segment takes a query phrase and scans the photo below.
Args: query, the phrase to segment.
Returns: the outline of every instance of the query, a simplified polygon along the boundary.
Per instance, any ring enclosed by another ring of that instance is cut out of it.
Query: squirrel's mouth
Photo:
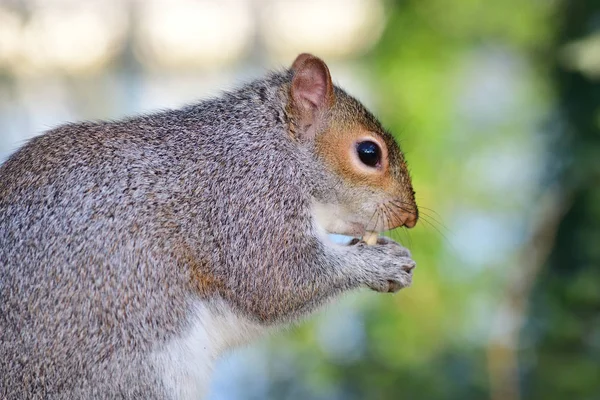
[[[364,241],[370,244],[375,244],[379,235],[380,230],[375,226],[368,230],[364,222],[355,221],[352,217],[348,218],[349,213],[341,211],[339,207],[328,205],[315,201],[313,205],[315,222],[323,229],[334,242],[342,244],[359,241]]]
[[[368,245],[376,245],[380,235],[374,232],[369,232],[361,236],[350,236],[338,234],[328,234],[329,239],[333,242],[338,244],[351,246],[364,241]]]
[[[330,237],[335,242],[342,244],[347,244],[351,245],[363,241],[370,245],[376,244],[379,237],[379,233],[377,232],[367,231],[364,225],[359,223],[348,223],[343,230],[339,231],[327,232]]]
[[[366,229],[364,225],[360,223],[348,222],[346,222],[344,228],[339,232],[329,232],[331,233],[354,237],[360,237],[364,235],[366,231]]]

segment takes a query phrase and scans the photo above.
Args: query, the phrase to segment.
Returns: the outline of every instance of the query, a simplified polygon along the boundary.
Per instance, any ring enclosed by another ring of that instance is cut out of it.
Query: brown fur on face
[[[334,105],[329,111],[327,129],[319,134],[315,139],[317,151],[325,163],[341,177],[349,185],[360,186],[378,193],[385,199],[380,205],[388,214],[386,230],[405,225],[410,228],[415,225],[418,218],[418,209],[416,205],[409,173],[403,155],[394,139],[368,111],[359,103],[341,90],[336,88]],[[356,145],[363,140],[369,140],[378,144],[381,150],[381,164],[376,168],[369,167],[361,163],[356,152]]]

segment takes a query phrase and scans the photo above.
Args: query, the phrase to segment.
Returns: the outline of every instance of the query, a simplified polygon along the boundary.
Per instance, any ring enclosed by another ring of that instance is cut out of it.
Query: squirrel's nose
[[[418,220],[418,210],[415,206],[408,208],[400,207],[396,207],[392,213],[394,216],[392,223],[389,229],[404,226],[408,228],[411,228],[415,226]]]
[[[416,211],[412,213],[405,213],[406,217],[403,225],[407,227],[408,228],[413,228],[416,224],[418,219],[418,215]]]

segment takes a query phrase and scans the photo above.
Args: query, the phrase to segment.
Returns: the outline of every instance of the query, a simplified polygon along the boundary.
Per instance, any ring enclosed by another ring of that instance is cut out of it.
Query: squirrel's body
[[[206,388],[212,362],[223,350],[248,340],[272,326],[297,319],[339,292],[364,285],[386,292],[388,280],[409,284],[411,263],[405,250],[396,245],[337,247],[325,239],[326,230],[315,216],[343,194],[331,189],[342,182],[315,154],[314,144],[298,145],[297,129],[288,95],[295,71],[289,70],[252,83],[236,91],[181,109],[115,122],[70,124],[35,138],[0,167],[0,398],[198,398]],[[387,260],[387,268],[409,265],[385,278],[382,267],[371,267],[369,258]],[[335,97],[363,110],[359,103],[335,87]],[[373,119],[366,111],[362,118]]]

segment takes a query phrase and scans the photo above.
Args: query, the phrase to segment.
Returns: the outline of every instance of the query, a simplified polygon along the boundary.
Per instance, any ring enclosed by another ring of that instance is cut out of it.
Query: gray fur
[[[142,116],[116,122],[79,123],[62,126],[30,141],[0,167],[0,398],[168,398],[146,355],[186,329],[188,312],[194,299],[223,299],[239,314],[265,325],[294,321],[337,293],[362,286],[386,292],[390,280],[401,286],[409,285],[412,263],[406,250],[392,242],[374,246],[356,245],[344,248],[326,244],[315,232],[311,212],[312,199],[325,197],[331,202],[341,181],[329,172],[307,144],[297,143],[289,134],[285,108],[292,71],[285,71],[251,83],[237,91],[181,109]]]

